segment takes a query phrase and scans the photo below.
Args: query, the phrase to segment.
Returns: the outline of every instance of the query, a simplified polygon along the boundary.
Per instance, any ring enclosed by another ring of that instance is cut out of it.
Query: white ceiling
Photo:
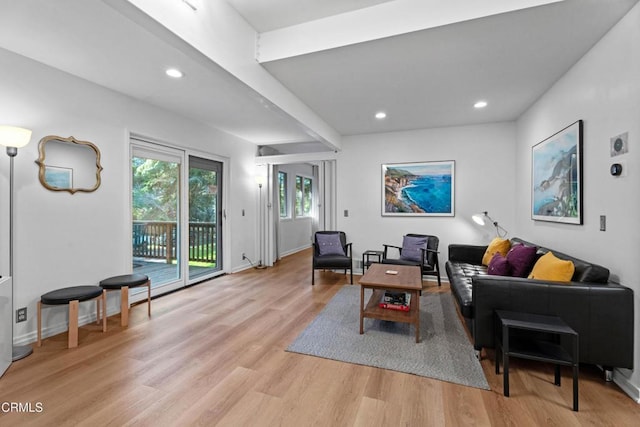
[[[261,63],[269,72],[335,130],[345,135],[511,120],[516,119],[598,41],[638,0],[567,0],[557,3],[466,21]],[[0,47],[152,104],[201,121],[260,145],[275,145],[282,153],[326,149],[310,142],[314,131],[296,120],[161,26],[139,25],[144,16],[133,19],[102,1],[70,0],[0,0]],[[226,0],[259,32],[265,32],[364,8],[388,7],[410,0]],[[164,77],[163,69],[179,63],[188,78],[177,81]],[[479,111],[472,108],[472,103],[481,98],[489,101],[489,107]],[[384,121],[374,120],[373,113],[384,109],[389,117]]]
[[[346,135],[515,120],[594,45],[636,1],[583,1],[571,0],[439,27],[284,59],[261,64],[341,134]],[[476,110],[472,105],[479,100],[486,100],[489,104],[486,109]],[[374,117],[375,111],[387,112],[385,121],[377,121]]]
[[[301,125],[211,61],[160,28],[149,32],[149,24],[140,25],[102,1],[72,0],[43,1],[39,0],[0,0],[0,47],[151,104],[206,123],[257,144],[267,144],[275,142],[308,141],[310,137]],[[185,78],[178,80],[168,78],[164,73],[167,68],[177,66],[185,73]]]
[[[372,6],[394,0],[267,0],[227,0],[259,33],[299,24]]]

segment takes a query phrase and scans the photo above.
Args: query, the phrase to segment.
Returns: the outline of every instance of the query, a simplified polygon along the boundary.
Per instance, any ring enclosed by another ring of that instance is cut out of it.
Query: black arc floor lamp
[[[0,125],[0,145],[6,146],[6,152],[10,159],[9,184],[9,274],[12,278],[12,296],[15,288],[14,265],[13,248],[14,248],[13,239],[13,231],[14,226],[13,221],[14,216],[13,207],[14,183],[14,158],[18,152],[18,148],[22,148],[30,142],[32,131],[24,128]],[[12,361],[16,361],[28,356],[34,351],[30,345],[17,346],[13,345]],[[13,319],[14,309],[12,300],[11,309],[11,315]]]
[[[472,215],[474,222],[481,226],[485,226],[487,223],[491,223],[495,227],[496,235],[501,238],[505,238],[508,233],[506,229],[499,225],[497,221],[495,221],[489,216],[487,211],[486,211]]]

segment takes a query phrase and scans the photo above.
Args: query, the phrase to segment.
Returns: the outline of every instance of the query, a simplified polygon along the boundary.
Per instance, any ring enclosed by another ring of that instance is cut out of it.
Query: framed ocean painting
[[[52,187],[56,189],[69,189],[73,188],[73,169],[69,168],[61,167],[49,166],[45,166],[44,173],[44,177],[47,183]]]
[[[382,164],[382,216],[454,216],[455,161],[439,161],[433,162]]]
[[[582,121],[579,120],[532,147],[532,219],[573,224],[582,224]]]

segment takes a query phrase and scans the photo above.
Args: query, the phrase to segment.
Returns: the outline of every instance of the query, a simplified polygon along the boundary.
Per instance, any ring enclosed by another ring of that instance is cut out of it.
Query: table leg
[[[41,345],[41,327],[42,321],[41,317],[42,305],[41,301],[37,301],[37,325],[38,329],[37,338],[37,346],[40,347]]]
[[[578,390],[578,370],[579,368],[577,362],[573,367],[573,409],[574,411],[578,411],[578,395],[579,397]]]
[[[68,348],[74,348],[78,346],[78,320],[79,304],[79,300],[73,300],[69,302],[69,317],[68,344]]]
[[[364,303],[364,286],[361,285],[360,290],[360,320],[360,334],[363,334],[363,323]]]
[[[107,291],[105,290],[104,289],[101,297],[102,301],[102,322],[103,332],[107,332],[107,318],[106,313],[107,315],[106,304],[106,299]]]
[[[415,320],[416,336],[416,343],[420,343],[420,295],[418,291],[412,291],[413,295],[412,298],[415,299],[416,304],[415,305],[416,312],[414,315],[415,317],[414,322]]]
[[[507,327],[503,326],[502,329],[503,336],[502,349],[503,368],[504,372],[503,379],[503,392],[504,396],[509,397],[509,358],[508,354],[509,350],[509,333]]]
[[[578,390],[579,362],[579,358],[578,356],[579,348],[578,341],[579,339],[577,335],[574,335],[573,342],[573,387],[573,410],[578,412],[578,401],[579,397]]]
[[[148,296],[148,317],[152,316],[151,315],[151,284],[150,279],[148,282],[147,280]]]
[[[101,318],[101,297],[97,297],[99,298],[96,298],[96,324],[100,324]]]
[[[128,326],[129,302],[128,304],[129,291],[129,287],[124,285],[121,289],[121,326],[125,327]]]

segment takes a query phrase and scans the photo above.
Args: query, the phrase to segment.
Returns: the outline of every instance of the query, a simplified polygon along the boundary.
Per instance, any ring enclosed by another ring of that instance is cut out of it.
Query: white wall
[[[285,256],[309,247],[311,245],[312,227],[312,217],[295,218],[295,180],[297,175],[305,177],[313,178],[313,173],[312,166],[308,164],[286,164],[278,166],[280,171],[287,173],[289,200],[289,209],[290,217],[286,219],[280,219],[279,226],[280,245],[279,250],[281,256]]]
[[[231,256],[226,258],[225,269],[229,271],[242,266],[240,254],[245,251],[252,259],[256,259],[256,209],[254,145],[204,125],[137,101],[4,50],[0,50],[0,115],[2,123],[26,127],[34,130],[30,145],[20,150],[15,160],[15,243],[14,247],[16,288],[14,302],[16,308],[27,306],[29,321],[16,325],[15,339],[17,343],[35,340],[36,302],[43,293],[57,288],[81,284],[96,284],[103,278],[131,271],[130,247],[129,132],[228,158],[230,171],[229,203],[226,207],[230,228]],[[49,191],[40,185],[37,174],[38,141],[46,135],[71,136],[93,142],[101,150],[103,170],[101,187],[93,193],[70,194]],[[8,157],[2,153],[0,157],[0,208],[2,237],[0,241],[0,274],[8,276]],[[66,309],[48,308],[47,326],[66,324]],[[88,303],[80,316],[93,310]]]
[[[495,235],[492,229],[481,229],[471,221],[472,214],[486,210],[496,220],[508,230],[513,230],[515,210],[513,199],[514,191],[515,123],[499,123],[495,124],[455,127],[344,137],[342,150],[337,161],[337,195],[338,229],[346,232],[348,240],[352,242],[355,260],[361,260],[361,253],[369,249],[382,250],[384,244],[401,245],[403,235],[407,233],[420,233],[437,235],[440,240],[440,263],[442,275],[445,280],[444,263],[448,257],[447,248],[450,243],[464,243],[487,244]],[[455,217],[390,217],[381,215],[382,191],[381,164],[455,160]],[[344,209],[349,211],[349,217],[344,217]]]
[[[636,5],[612,30],[535,104],[517,122],[518,147],[517,152],[516,197],[517,203],[516,228],[522,237],[590,261],[599,263],[609,268],[613,279],[633,289],[635,293],[635,312],[640,313],[640,261],[640,227],[636,213],[640,210],[639,186],[640,164],[640,5]],[[578,119],[584,120],[583,160],[584,226],[564,225],[530,220],[531,166],[531,147]],[[640,387],[640,370],[615,372],[616,379],[637,401]],[[628,131],[630,148],[628,154],[610,158],[610,138]],[[609,173],[610,164],[622,161],[625,165],[626,177],[612,177]],[[636,337],[634,366],[640,367],[639,341]],[[599,231],[599,215],[607,216],[607,231]],[[640,337],[640,327],[636,313],[635,335]]]

